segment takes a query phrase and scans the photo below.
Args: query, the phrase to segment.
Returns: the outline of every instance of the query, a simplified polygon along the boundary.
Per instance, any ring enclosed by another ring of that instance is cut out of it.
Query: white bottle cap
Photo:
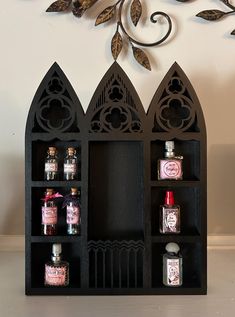
[[[179,252],[180,248],[178,244],[174,243],[168,243],[165,248],[167,252],[172,253],[178,254],[177,253]]]
[[[168,151],[174,151],[174,141],[166,141],[165,144],[165,149]]]
[[[52,251],[52,252],[54,256],[59,256],[60,255],[62,251],[62,247],[61,244],[53,244]]]

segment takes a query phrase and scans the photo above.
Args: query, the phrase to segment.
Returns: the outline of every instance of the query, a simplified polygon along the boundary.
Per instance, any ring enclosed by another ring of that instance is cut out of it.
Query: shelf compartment
[[[201,211],[202,209],[200,197],[200,192],[201,192],[199,187],[177,187],[177,188],[169,186],[170,187],[155,187],[151,189],[151,209],[152,219],[151,223],[152,227],[152,236],[167,236],[164,234],[160,234],[159,229],[159,215],[160,205],[164,205],[165,194],[167,190],[171,190],[174,192],[175,204],[180,205],[181,215],[181,235],[189,236],[193,236],[201,234]]]
[[[183,167],[183,180],[189,180],[191,181],[200,180],[200,142],[195,140],[190,140],[184,141],[176,139],[173,139],[175,143],[175,150],[176,156],[183,156],[182,169]],[[164,157],[165,146],[165,142],[157,140],[151,142],[151,180],[154,181],[158,179],[158,159],[163,159]]]
[[[90,240],[88,244],[89,262],[89,287],[97,289],[112,288],[143,288],[143,268],[144,246],[144,242],[139,240],[140,241],[94,241]]]
[[[33,164],[32,169],[32,181],[44,181],[44,164],[47,153],[48,148],[52,146],[57,148],[58,154],[57,153],[58,159],[58,165],[59,173],[58,180],[63,181],[63,162],[66,155],[66,149],[69,147],[73,147],[76,149],[78,161],[78,181],[82,180],[81,179],[81,142],[73,140],[67,141],[62,141],[55,138],[48,142],[40,141],[32,141],[32,160]]]
[[[39,187],[33,187],[31,191],[31,228],[32,236],[40,236],[41,234],[41,218],[42,214],[41,210],[42,206],[42,200],[41,200],[45,195],[45,188]],[[65,236],[67,235],[66,228],[66,208],[62,208],[63,201],[63,197],[59,198],[57,202],[58,212],[57,235],[52,237],[61,236]],[[64,196],[70,193],[70,188],[68,187],[56,187],[56,192],[58,191],[60,194]],[[81,218],[82,216],[82,198],[80,193],[81,209]],[[53,186],[49,186],[49,183],[47,187],[48,188],[53,188]],[[78,189],[81,194],[81,190],[78,186]],[[48,237],[50,236],[46,236],[42,235],[42,237]]]
[[[31,243],[31,279],[32,277],[31,284],[31,288],[42,288],[46,291],[48,288],[48,293],[56,291],[62,288],[48,287],[44,287],[44,277],[45,263],[50,261],[52,252],[52,243]],[[70,281],[68,286],[62,287],[65,291],[70,288],[80,288],[80,254],[81,254],[80,243],[62,243],[62,260],[69,262],[69,279]]]
[[[179,287],[175,288],[176,292],[172,290],[172,293],[177,292],[177,289],[190,288],[198,288],[202,287],[202,270],[201,272],[203,253],[201,243],[191,243],[179,242],[180,252],[183,258],[183,285]],[[168,242],[164,243],[152,243],[152,288],[162,288],[168,290],[172,289],[172,287],[168,287],[164,286],[162,281],[163,279],[163,261],[162,257],[166,252],[165,247]],[[170,241],[175,243],[175,240]]]
[[[143,173],[143,146],[142,142],[122,141],[113,141],[108,142],[89,142],[89,190],[88,235],[90,240],[121,240],[142,239],[144,234],[144,220],[143,211],[144,207],[143,190],[144,186]]]

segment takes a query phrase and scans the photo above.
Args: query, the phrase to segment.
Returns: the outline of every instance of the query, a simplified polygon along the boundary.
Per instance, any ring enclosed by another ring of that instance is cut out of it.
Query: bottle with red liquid
[[[180,232],[180,206],[175,204],[173,191],[166,191],[165,200],[165,204],[160,206],[160,233],[167,234],[179,234]]]
[[[42,208],[42,214],[41,231],[42,235],[56,235],[57,231],[57,226],[58,212],[57,207],[54,200],[54,190],[50,188],[48,188],[47,190],[46,188],[45,198],[43,199]]]

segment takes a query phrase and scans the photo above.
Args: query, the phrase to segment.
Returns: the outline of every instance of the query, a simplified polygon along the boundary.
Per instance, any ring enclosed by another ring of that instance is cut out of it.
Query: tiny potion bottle
[[[69,283],[69,263],[64,261],[61,261],[61,257],[62,249],[61,244],[53,244],[52,248],[52,252],[51,261],[50,261],[45,264],[45,268],[44,285],[47,286],[56,286],[54,287],[67,286]]]
[[[180,207],[179,205],[175,205],[174,200],[174,196],[173,191],[166,191],[165,200],[165,204],[160,206],[160,232],[164,234],[179,234],[180,232]]]
[[[48,154],[45,160],[45,164],[44,175],[45,180],[57,180],[58,178],[58,162],[57,151],[55,147],[49,147],[47,153]]]
[[[57,207],[53,199],[54,197],[54,191],[55,190],[47,188],[46,191],[45,198],[43,199],[42,210],[42,220],[41,231],[42,235],[56,235],[57,231]]]
[[[66,152],[67,154],[64,160],[64,179],[67,180],[73,180],[77,179],[77,160],[76,151],[73,147],[69,147]]]
[[[176,287],[181,286],[182,284],[183,279],[182,262],[182,257],[180,253],[179,252],[180,249],[178,244],[174,243],[168,243],[165,248],[167,252],[163,256],[163,283],[165,286]]]
[[[80,203],[78,195],[78,191],[77,188],[71,188],[71,194],[66,199],[66,214],[67,230],[67,234],[70,235],[80,235],[81,216],[80,213]]]
[[[165,144],[165,158],[161,159],[158,160],[158,179],[161,180],[181,180],[182,178],[183,173],[182,168],[182,163],[183,157],[181,156],[176,157],[174,151],[174,141],[166,141]]]

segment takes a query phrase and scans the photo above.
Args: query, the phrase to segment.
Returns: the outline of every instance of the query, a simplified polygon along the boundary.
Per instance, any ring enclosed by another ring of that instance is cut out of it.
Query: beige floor
[[[67,317],[94,317],[115,317],[119,316],[136,317],[196,317],[213,317],[218,316],[231,317],[235,317],[235,250],[212,250],[208,252],[208,281],[209,287],[207,296],[137,296],[89,297],[65,297],[26,297],[24,294],[24,252],[0,252],[0,317]]]

